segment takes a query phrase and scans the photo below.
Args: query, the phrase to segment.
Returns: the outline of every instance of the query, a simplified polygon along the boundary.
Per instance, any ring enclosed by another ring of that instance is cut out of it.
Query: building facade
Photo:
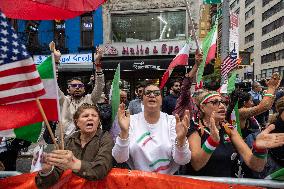
[[[131,93],[133,93],[133,89],[137,83],[142,80],[151,79],[158,81],[160,79],[170,63],[178,52],[183,47],[191,29],[188,23],[188,17],[184,0],[154,0],[150,1],[142,0],[110,0],[103,5],[104,43],[106,50],[103,60],[103,67],[105,71],[108,80],[108,76],[113,76],[112,72],[117,66],[119,62],[121,66],[121,77],[125,80],[129,82],[132,87]],[[196,29],[198,28],[199,18],[199,13],[201,2],[197,1],[188,1],[194,20]],[[191,58],[189,62],[192,66],[194,63],[194,53],[196,48],[194,42],[190,42],[191,50]],[[183,75],[185,71],[177,71]]]
[[[240,50],[245,51],[251,52],[251,66],[247,66],[243,69],[239,71],[240,77],[245,78],[246,75],[254,75],[254,79],[257,80],[265,78],[269,78],[274,72],[278,72],[284,77],[284,0],[243,0],[245,1],[237,0],[231,0],[230,3],[232,12],[233,11],[239,12],[239,19],[240,25],[239,30],[240,36],[239,40],[240,44]]]

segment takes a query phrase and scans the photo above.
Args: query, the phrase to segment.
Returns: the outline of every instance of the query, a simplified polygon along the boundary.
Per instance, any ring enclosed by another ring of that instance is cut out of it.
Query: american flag
[[[4,14],[0,11],[0,105],[7,104],[15,103],[17,102],[35,98],[45,94],[45,90],[35,65],[32,59],[28,53],[25,46],[21,43],[17,35],[14,30],[9,24]]]
[[[237,57],[237,53],[235,49],[233,49],[227,57],[226,57],[221,66],[221,74],[222,78],[227,78],[228,73],[230,72],[238,66],[237,60],[238,61]]]

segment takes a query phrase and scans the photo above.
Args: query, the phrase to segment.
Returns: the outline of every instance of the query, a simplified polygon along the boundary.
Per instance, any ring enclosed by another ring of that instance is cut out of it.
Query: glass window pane
[[[149,41],[157,41],[164,40],[185,38],[186,15],[185,11],[179,11],[175,12],[171,12],[153,13],[133,14],[121,15],[116,14],[112,15],[112,38],[114,42],[126,42]]]

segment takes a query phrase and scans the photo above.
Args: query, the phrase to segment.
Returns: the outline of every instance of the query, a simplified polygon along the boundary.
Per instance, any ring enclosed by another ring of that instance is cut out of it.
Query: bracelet
[[[219,144],[219,142],[214,141],[210,135],[204,143],[203,142],[202,148],[206,153],[211,154],[213,153],[216,148]]]
[[[274,97],[274,95],[272,94],[265,94],[262,96],[266,97],[264,96],[270,97]]]
[[[52,166],[52,168],[49,172],[45,173],[39,172],[39,175],[44,177],[50,175],[54,169],[54,166]]]
[[[178,148],[182,148],[188,145],[188,141],[186,139],[185,142],[183,145],[180,145],[176,137],[175,142],[175,146],[180,147]]]
[[[267,149],[261,149],[257,148],[255,140],[253,144],[253,149],[252,149],[254,156],[259,157],[257,158],[263,159],[267,158],[267,151],[268,153]]]

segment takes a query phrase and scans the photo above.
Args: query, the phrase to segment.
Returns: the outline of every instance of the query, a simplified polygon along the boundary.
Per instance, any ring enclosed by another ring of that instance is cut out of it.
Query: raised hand
[[[50,51],[54,53],[55,61],[57,63],[59,63],[61,55],[61,52],[58,50],[56,50],[55,44],[52,40],[49,45]]]
[[[270,80],[266,82],[266,85],[270,88],[277,89],[279,87],[281,80],[280,75],[277,73],[273,73],[273,74]]]
[[[196,50],[195,57],[196,63],[199,68],[200,63],[201,64],[203,60],[203,53],[198,51],[199,50]]]
[[[130,113],[127,111],[125,111],[125,104],[121,103],[119,106],[118,113],[117,112],[118,119],[118,123],[120,127],[121,131],[121,136],[119,137],[124,138],[128,138],[128,135],[130,123]]]
[[[216,123],[215,119],[216,119],[215,111],[213,111],[210,118],[210,125],[209,123],[208,127],[210,130],[210,135],[215,142],[219,142],[220,140],[219,131],[217,127],[216,128]]]
[[[186,110],[184,114],[184,116],[182,120],[180,120],[180,118],[177,113],[175,116],[176,122],[176,130],[177,138],[179,145],[183,146],[185,142],[186,138],[186,135],[188,131],[189,125],[189,110]]]
[[[284,145],[284,133],[269,133],[276,128],[274,124],[272,124],[270,125],[256,137],[255,144],[256,142],[256,146],[258,149],[262,149],[273,148],[278,147]]]
[[[100,62],[100,60],[102,57],[104,52],[104,48],[98,47],[96,49],[95,62],[96,64]]]

